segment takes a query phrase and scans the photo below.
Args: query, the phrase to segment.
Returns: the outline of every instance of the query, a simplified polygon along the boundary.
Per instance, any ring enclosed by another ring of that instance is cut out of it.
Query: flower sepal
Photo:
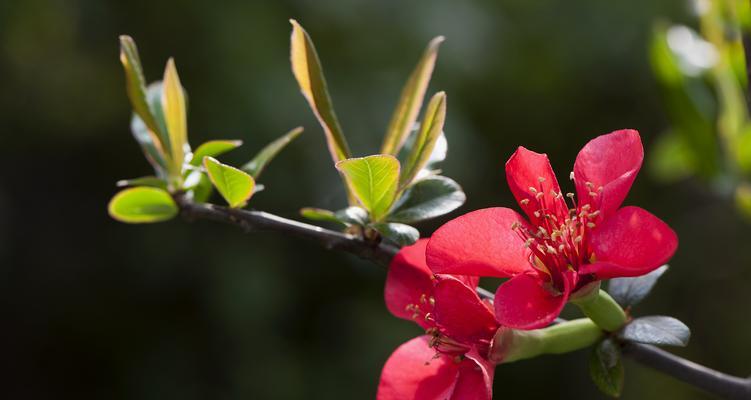
[[[599,281],[596,285],[586,286],[580,290],[571,298],[571,302],[578,306],[584,314],[602,329],[608,332],[613,332],[618,330],[624,326],[628,321],[628,317],[623,309],[609,294],[600,288]]]
[[[491,345],[488,359],[496,364],[505,363],[532,358],[545,354],[563,354],[591,346],[603,337],[604,333],[593,321],[587,318],[583,318],[564,322],[541,329],[531,330],[519,330],[503,327],[498,329]]]

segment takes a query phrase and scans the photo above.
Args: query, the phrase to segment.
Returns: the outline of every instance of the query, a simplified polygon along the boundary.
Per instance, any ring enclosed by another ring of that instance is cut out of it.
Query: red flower
[[[395,316],[414,321],[427,330],[426,334],[413,339],[400,346],[389,358],[383,368],[377,394],[377,400],[490,400],[492,396],[492,387],[494,364],[487,360],[492,339],[499,326],[495,320],[491,306],[479,298],[475,290],[479,279],[472,277],[444,275],[434,276],[425,262],[425,249],[428,241],[424,239],[411,246],[403,248],[391,262],[385,286],[385,299],[388,308]]]
[[[535,329],[551,323],[558,315],[572,293],[593,282],[611,278],[643,275],[662,265],[671,258],[677,247],[677,236],[669,226],[649,212],[637,207],[620,207],[642,164],[643,150],[638,132],[634,130],[621,130],[592,139],[578,154],[571,177],[574,181],[576,193],[563,194],[546,156],[520,147],[506,163],[507,180],[512,192],[529,220],[509,208],[487,208],[468,213],[445,224],[434,233],[427,248],[427,262],[434,273],[502,277],[513,277],[498,288],[495,300],[496,319],[503,325],[519,329]]]

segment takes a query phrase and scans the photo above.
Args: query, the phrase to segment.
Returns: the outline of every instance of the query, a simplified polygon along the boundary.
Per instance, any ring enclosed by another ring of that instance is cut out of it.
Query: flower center
[[[590,202],[577,202],[573,193],[566,193],[564,203],[572,205],[566,212],[556,212],[557,205],[546,203],[561,200],[565,195],[551,190],[548,196],[540,189],[530,187],[529,191],[534,195],[533,199],[525,199],[520,202],[525,211],[535,216],[534,225],[530,228],[516,222],[511,227],[524,241],[524,246],[530,249],[530,262],[544,277],[548,277],[554,290],[562,293],[564,286],[564,273],[569,270],[577,271],[581,265],[592,263],[595,256],[589,244],[589,233],[594,229],[600,212],[597,208],[601,196],[602,186],[596,189],[591,182],[585,182],[586,186],[589,190]],[[545,178],[541,177],[537,179],[541,185]]]
[[[427,326],[426,334],[432,337],[428,345],[437,352],[436,357],[438,357],[438,353],[445,354],[453,357],[460,362],[463,355],[470,350],[470,346],[464,344],[443,333],[436,323],[432,312],[435,305],[435,298],[422,293],[418,303],[407,304],[405,310],[412,313],[411,318],[416,322],[422,326]]]

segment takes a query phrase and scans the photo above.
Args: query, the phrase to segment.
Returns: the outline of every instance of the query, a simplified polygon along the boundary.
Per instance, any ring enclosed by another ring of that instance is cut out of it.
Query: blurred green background
[[[369,263],[278,234],[245,235],[230,226],[177,220],[150,226],[123,225],[108,218],[105,208],[118,180],[151,172],[129,132],[130,111],[118,56],[118,34],[128,33],[137,41],[148,80],[159,80],[166,57],[173,55],[190,98],[189,131],[194,145],[209,139],[242,139],[246,144],[225,158],[236,165],[245,161],[264,144],[298,124],[307,131],[270,166],[261,180],[268,189],[253,198],[252,207],[294,218],[302,205],[335,209],[344,205],[343,191],[325,148],[323,135],[298,90],[288,64],[289,18],[296,18],[306,27],[318,46],[338,114],[355,153],[362,156],[376,150],[401,87],[427,41],[438,34],[446,35],[430,91],[448,91],[447,135],[450,147],[444,173],[462,184],[470,200],[454,215],[481,207],[512,204],[502,164],[519,144],[549,154],[561,178],[567,177],[578,149],[594,136],[624,127],[640,129],[647,150],[667,124],[662,98],[649,66],[648,45],[653,23],[659,19],[694,24],[684,1],[467,1],[431,0],[395,1],[225,1],[221,5],[203,1],[6,0],[0,3],[0,115],[3,153],[0,186],[0,352],[0,396],[9,399],[350,399],[373,398],[382,364],[397,345],[420,333],[415,325],[392,317],[382,304],[383,271]],[[715,198],[693,181],[660,186],[643,170],[626,202],[648,208],[676,229],[682,242],[670,270],[637,314],[673,314],[693,328],[692,344],[676,353],[735,375],[748,375],[751,350],[751,253],[748,249],[751,228],[739,220],[731,203]],[[499,366],[496,376],[496,398],[602,398],[587,376],[586,351]],[[702,399],[708,397],[690,387],[628,361],[624,399]],[[446,219],[420,226],[428,234]]]

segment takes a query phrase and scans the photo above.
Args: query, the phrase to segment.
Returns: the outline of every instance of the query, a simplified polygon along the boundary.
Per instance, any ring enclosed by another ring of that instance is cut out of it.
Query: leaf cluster
[[[162,80],[147,85],[137,48],[132,38],[128,36],[120,36],[120,59],[125,72],[127,93],[132,106],[131,131],[154,170],[154,175],[118,181],[118,187],[129,187],[116,194],[111,200],[108,208],[111,216],[120,221],[130,223],[144,223],[164,221],[173,218],[179,211],[173,195],[181,194],[196,202],[206,202],[215,188],[231,207],[244,207],[252,195],[263,188],[255,183],[264,168],[286,145],[302,133],[302,128],[296,128],[269,144],[240,169],[220,162],[215,158],[242,145],[240,140],[214,140],[201,144],[194,152],[188,141],[187,112],[187,95],[182,85],[173,58],[168,59]]]
[[[449,213],[463,204],[466,198],[461,188],[455,181],[441,175],[435,166],[446,157],[447,144],[443,131],[446,114],[446,93],[436,92],[429,101],[418,123],[418,118],[424,101],[443,37],[434,38],[428,45],[405,84],[385,133],[379,154],[362,157],[353,157],[335,112],[319,57],[311,38],[297,21],[292,20],[291,57],[292,69],[302,93],[323,129],[331,157],[342,177],[350,207],[338,211],[310,208],[301,209],[301,214],[309,219],[334,222],[342,225],[352,232],[362,232],[369,238],[369,232],[377,232],[376,238],[383,237],[401,245],[412,243],[418,239],[419,233],[411,224]]]

